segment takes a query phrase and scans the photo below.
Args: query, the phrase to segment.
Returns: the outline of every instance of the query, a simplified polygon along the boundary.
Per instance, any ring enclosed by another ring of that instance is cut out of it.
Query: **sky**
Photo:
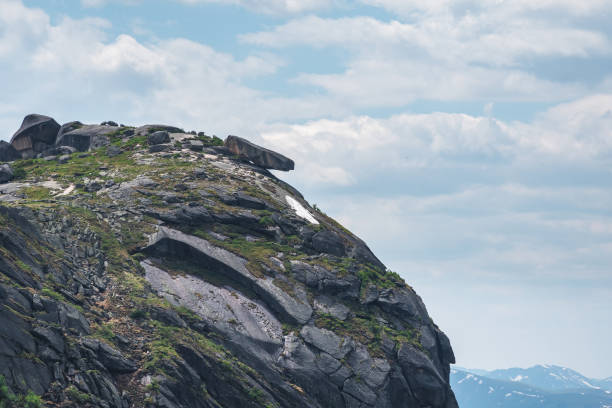
[[[568,366],[592,377],[612,377],[612,24],[612,1],[601,0],[207,0],[0,0],[0,139],[8,140],[28,113],[48,114],[61,123],[76,120],[91,124],[111,120],[127,124],[165,123],[218,135],[238,134],[294,158],[296,171],[276,174],[302,191],[307,199],[359,235],[389,268],[399,273],[422,296],[435,322],[450,336],[459,366],[489,369],[548,363]]]

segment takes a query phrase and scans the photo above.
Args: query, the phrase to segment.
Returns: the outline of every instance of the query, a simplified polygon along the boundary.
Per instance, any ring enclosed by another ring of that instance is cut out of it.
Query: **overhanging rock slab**
[[[310,319],[312,312],[310,305],[299,302],[274,284],[271,279],[259,278],[250,273],[246,266],[247,260],[236,255],[231,252],[213,245],[204,239],[186,234],[180,231],[164,227],[159,227],[158,231],[149,237],[149,245],[144,250],[152,256],[157,257],[170,255],[179,257],[183,259],[195,258],[203,266],[224,274],[230,279],[248,287],[263,299],[269,307],[280,313],[282,317],[297,323],[304,324]]]

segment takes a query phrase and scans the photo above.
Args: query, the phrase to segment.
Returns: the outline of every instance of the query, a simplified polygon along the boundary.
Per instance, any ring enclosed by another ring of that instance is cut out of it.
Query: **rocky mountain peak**
[[[0,401],[18,405],[29,398],[37,404],[50,406],[147,407],[458,407],[448,383],[454,356],[447,336],[432,322],[420,297],[395,273],[388,270],[363,241],[322,212],[310,206],[297,190],[275,177],[268,169],[292,170],[293,160],[239,137],[219,138],[164,125],[126,126],[111,122],[91,126],[74,121],[59,127],[52,118],[31,114],[9,143],[0,144],[0,187],[0,377],[3,384]]]

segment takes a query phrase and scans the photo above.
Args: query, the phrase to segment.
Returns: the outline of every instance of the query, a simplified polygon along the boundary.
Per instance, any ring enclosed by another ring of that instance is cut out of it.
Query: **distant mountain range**
[[[489,371],[456,367],[451,371],[451,384],[461,408],[584,408],[612,408],[612,377],[602,380],[588,378],[577,372],[568,368],[551,365],[537,365],[529,368],[515,368]]]

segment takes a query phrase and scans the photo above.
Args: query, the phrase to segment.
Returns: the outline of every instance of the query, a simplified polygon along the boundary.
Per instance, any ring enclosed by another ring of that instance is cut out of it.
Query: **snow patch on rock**
[[[287,202],[292,208],[296,213],[296,215],[308,221],[313,224],[319,224],[319,222],[314,218],[310,212],[303,207],[299,202],[286,194],[285,198]]]

